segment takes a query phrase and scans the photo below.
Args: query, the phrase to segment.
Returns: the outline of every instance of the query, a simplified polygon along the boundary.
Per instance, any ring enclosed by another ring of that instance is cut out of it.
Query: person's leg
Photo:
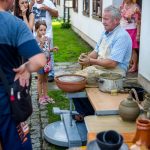
[[[48,75],[48,82],[52,82],[54,79],[55,74],[54,67],[54,53],[52,52],[50,52],[51,68],[51,70]],[[51,37],[50,41],[51,40],[50,44],[50,48],[53,48],[53,40]]]
[[[44,97],[47,96],[48,92],[48,79],[47,78],[48,74],[44,74],[43,77],[43,95]]]
[[[128,72],[133,72],[137,71],[138,67],[138,56],[137,51],[138,50],[134,49],[132,51],[131,63],[132,61],[131,67]]]
[[[32,150],[32,146],[30,137],[29,133],[26,135],[25,136],[22,132],[20,135],[20,137],[18,131],[17,126],[13,120],[11,116],[12,115],[3,115],[2,117],[1,115],[0,128],[1,142],[3,150]]]
[[[42,93],[43,83],[42,85],[43,79],[43,75],[42,74],[38,74],[37,88],[38,92],[38,97],[41,98],[42,97]]]
[[[94,110],[91,104],[88,99],[89,98],[73,98],[74,105],[76,110],[79,114],[84,115],[82,116],[94,115]]]

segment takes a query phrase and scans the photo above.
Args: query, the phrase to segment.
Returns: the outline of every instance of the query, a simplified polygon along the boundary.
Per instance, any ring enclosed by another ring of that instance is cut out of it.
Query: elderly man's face
[[[103,23],[105,30],[109,32],[113,30],[119,23],[119,20],[117,19],[113,19],[111,13],[107,11],[104,11],[103,16]]]

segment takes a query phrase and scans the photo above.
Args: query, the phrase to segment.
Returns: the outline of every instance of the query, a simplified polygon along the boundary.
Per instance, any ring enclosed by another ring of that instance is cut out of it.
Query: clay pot
[[[55,81],[58,87],[64,91],[67,92],[76,92],[80,91],[84,89],[86,84],[86,77],[80,75],[72,74],[66,74],[68,75],[63,75],[57,76],[55,77]]]
[[[133,138],[133,143],[134,143],[138,146],[144,146],[150,149],[150,138],[149,140],[150,136],[150,120],[146,119],[137,119],[136,123],[137,127],[136,133],[134,139]]]
[[[145,112],[148,112],[148,110],[150,107],[150,94],[145,94],[144,99],[144,100],[141,104]]]
[[[122,119],[126,121],[135,121],[137,117],[138,117],[140,113],[140,109],[137,103],[132,97],[132,93],[133,93],[132,91],[136,92],[134,91],[136,90],[131,90],[129,93],[129,94],[128,98],[122,101],[121,102],[119,106],[119,113]]]
[[[98,133],[96,137],[96,140],[99,147],[103,150],[119,150],[123,143],[123,138],[120,134],[113,130],[108,130],[110,131],[102,132]]]

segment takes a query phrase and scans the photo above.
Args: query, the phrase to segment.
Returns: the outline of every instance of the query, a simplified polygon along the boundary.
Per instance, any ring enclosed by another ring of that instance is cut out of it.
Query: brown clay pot
[[[148,148],[149,150],[150,148],[150,120],[146,119],[137,119],[136,122],[137,128],[135,136],[133,140],[133,144],[134,143],[138,146],[144,146]]]
[[[80,91],[84,89],[86,84],[86,77],[80,75],[72,74],[67,74],[63,75],[57,76],[55,78],[55,81],[58,87],[62,90],[66,92],[76,92]]]

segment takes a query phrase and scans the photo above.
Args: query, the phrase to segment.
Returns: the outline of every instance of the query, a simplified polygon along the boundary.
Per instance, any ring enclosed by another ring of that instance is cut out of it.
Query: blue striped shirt
[[[120,27],[120,25],[113,30],[114,31],[108,32],[104,31],[101,36],[99,40],[96,45],[95,50],[97,53],[101,50],[99,46],[101,43],[103,38],[104,38],[109,47],[110,51],[110,53],[108,57],[108,59],[114,60],[114,61],[118,62],[118,66],[124,70],[127,71],[129,65],[130,57],[131,59],[132,47],[132,43],[131,39],[129,35],[124,29]]]

